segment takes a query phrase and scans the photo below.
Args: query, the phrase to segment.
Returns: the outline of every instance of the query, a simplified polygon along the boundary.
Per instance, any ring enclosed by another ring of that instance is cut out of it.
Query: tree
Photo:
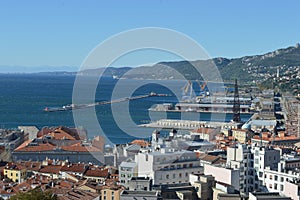
[[[14,196],[13,196],[9,199],[14,200],[42,200],[40,199],[47,200],[57,200],[57,196],[54,194],[53,194],[51,190],[44,191],[44,193],[39,187],[38,189],[34,189],[28,192],[24,193],[19,193]]]

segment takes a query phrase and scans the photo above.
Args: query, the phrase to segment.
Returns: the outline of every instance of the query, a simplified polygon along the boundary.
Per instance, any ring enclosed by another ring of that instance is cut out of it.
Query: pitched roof
[[[62,166],[58,165],[47,165],[49,166],[44,166],[38,171],[41,173],[46,173],[55,174],[59,174],[60,169],[61,171]]]
[[[38,143],[35,145],[30,145],[30,143],[22,143],[26,145],[23,145],[14,150],[17,152],[34,152],[49,151],[53,150],[57,147],[55,145],[48,143]]]
[[[199,128],[195,130],[191,131],[194,133],[200,133],[207,134],[212,133],[217,130],[214,128],[200,127],[202,128]]]
[[[18,163],[9,162],[5,167],[5,169],[14,170],[21,170],[26,169],[26,167],[21,165]]]
[[[211,163],[213,163],[220,159],[220,157],[219,156],[207,155],[203,157],[202,156],[201,160],[204,161]]]
[[[102,178],[108,177],[109,174],[108,169],[104,169],[102,170],[98,168],[93,167],[89,167],[91,168],[87,170],[85,174],[85,176],[96,177],[104,177]]]
[[[20,162],[20,164],[24,166],[24,168],[25,166],[27,170],[38,171],[40,168],[42,164],[40,162],[34,161],[27,161],[23,162]]]
[[[32,189],[30,184],[26,182],[23,182],[13,187],[13,190],[16,192],[27,192],[31,190]]]
[[[132,144],[136,144],[142,147],[148,147],[149,145],[149,143],[147,141],[143,140],[136,140],[138,139],[134,140],[131,142],[129,143]]]
[[[60,171],[70,172],[74,172],[83,173],[85,170],[85,165],[83,164],[72,164],[70,165],[66,165],[62,166],[61,170]]]
[[[83,152],[102,152],[101,150],[93,146],[89,145],[82,145],[81,142],[68,146],[62,146],[61,149],[65,150],[63,151],[68,151]]]
[[[45,136],[51,136],[52,139],[59,140],[77,140],[74,137],[64,131],[60,130],[56,130],[52,132],[51,132]]]
[[[37,137],[39,138],[45,135],[52,134],[54,132],[63,134],[67,134],[70,135],[66,137],[72,136],[71,137],[77,140],[80,140],[80,134],[78,129],[74,128],[69,128],[62,126],[59,127],[51,128],[45,127],[47,128],[44,128],[38,132]]]
[[[24,142],[22,145],[15,149],[16,152],[35,152],[52,151],[56,149],[57,147],[57,146],[53,144],[48,142],[44,143],[40,142],[36,142],[32,143],[31,141],[26,141],[28,142]],[[68,146],[61,146],[60,148],[65,151],[84,152],[102,152],[102,150],[98,148],[91,145],[83,145],[81,141],[78,141],[78,142],[72,145]]]
[[[61,194],[63,195],[58,195],[58,200],[91,200],[98,198],[101,195],[99,194],[87,191],[81,190],[76,190],[78,189],[73,190],[69,190],[65,191],[54,189],[53,192],[57,194]]]

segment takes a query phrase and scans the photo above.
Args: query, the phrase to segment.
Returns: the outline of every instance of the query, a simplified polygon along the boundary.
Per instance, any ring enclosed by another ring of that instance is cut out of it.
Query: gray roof
[[[120,167],[135,168],[133,167],[137,166],[137,163],[133,162],[122,162],[120,165]]]
[[[251,120],[249,123],[249,124],[257,126],[275,126],[276,124],[276,120]]]

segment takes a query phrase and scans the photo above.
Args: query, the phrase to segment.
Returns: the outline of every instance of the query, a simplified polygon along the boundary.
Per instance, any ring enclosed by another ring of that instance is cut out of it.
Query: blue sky
[[[188,1],[170,0],[153,0],[149,1],[133,0],[124,1],[76,0],[26,0],[22,1],[12,0],[0,0],[0,66],[9,66],[12,71],[18,66],[28,66],[27,70],[41,66],[51,69],[51,66],[80,66],[84,59],[95,46],[109,37],[120,32],[135,28],[148,27],[160,27],[172,29],[183,33],[194,39],[205,48],[211,57],[239,57],[245,55],[259,54],[293,45],[300,41],[300,26],[299,15],[300,1],[296,0],[284,1],[261,1],[257,0],[241,1],[222,1],[212,0],[208,1],[192,0]],[[164,60],[173,60],[172,56],[165,54],[152,53],[148,56],[132,56],[119,61],[116,65],[121,66],[136,65]]]

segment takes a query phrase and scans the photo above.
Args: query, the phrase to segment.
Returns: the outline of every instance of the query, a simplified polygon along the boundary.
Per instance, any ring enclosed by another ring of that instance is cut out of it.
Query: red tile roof
[[[31,145],[27,143],[24,143],[16,149],[15,150],[15,151],[20,152],[36,152],[47,151],[51,151],[55,149],[56,147],[55,145],[48,143],[39,143],[35,146]],[[26,145],[23,145],[24,144]]]
[[[77,140],[69,134],[61,130],[57,131],[55,129],[55,131],[48,134],[45,136],[51,136],[51,139],[58,140]]]
[[[136,144],[142,147],[148,147],[149,145],[149,143],[147,141],[143,140],[133,140],[133,141],[129,143],[131,144]]]
[[[38,171],[40,168],[42,164],[40,162],[32,161],[27,161],[23,162],[20,162],[20,165],[24,165],[22,166],[26,167],[27,170]]]
[[[60,169],[61,171],[62,166],[56,165],[51,165],[47,166],[43,166],[39,171],[41,173],[57,174],[59,174]]]
[[[85,176],[96,177],[100,177],[104,178],[108,177],[109,174],[108,169],[104,169],[102,170],[98,168],[93,167],[89,167],[91,168],[86,171]]]
[[[21,165],[22,164],[10,162],[5,166],[5,169],[16,170],[21,170],[26,169],[26,167]]]
[[[67,188],[71,189],[73,184],[67,181],[61,181],[59,184],[60,187]]]
[[[30,145],[30,142],[24,142],[23,144],[16,149],[14,150],[17,152],[35,152],[52,151],[56,149],[58,147],[53,144],[46,142],[48,143],[38,143],[35,145]],[[82,145],[81,141],[77,141],[79,142],[69,146],[61,146],[60,148],[65,151],[84,152],[102,152],[102,150],[91,145]]]
[[[27,192],[31,190],[32,189],[30,184],[26,182],[23,182],[13,187],[13,189],[16,193],[19,192]]]
[[[200,159],[207,162],[213,163],[220,159],[220,157],[218,156],[209,155],[206,155]]]
[[[194,133],[198,133],[209,134],[214,132],[215,131],[217,130],[213,128],[202,127],[200,128],[199,128],[195,130],[191,131]]]
[[[75,128],[69,128],[62,126],[61,127],[51,128],[44,128],[38,132],[37,137],[39,138],[45,135],[52,134],[54,132],[58,133],[67,134],[71,136],[71,137],[77,139],[75,140],[79,140],[81,139],[80,136],[79,130]],[[83,137],[82,139],[84,139]]]
[[[62,166],[61,171],[70,172],[74,172],[83,173],[85,170],[85,165],[83,164],[73,164],[69,165],[66,165]]]
[[[84,152],[101,152],[101,150],[95,147],[88,145],[89,146],[85,146],[80,143],[76,143],[76,144],[69,146],[62,146],[61,148],[65,151],[69,151]]]

